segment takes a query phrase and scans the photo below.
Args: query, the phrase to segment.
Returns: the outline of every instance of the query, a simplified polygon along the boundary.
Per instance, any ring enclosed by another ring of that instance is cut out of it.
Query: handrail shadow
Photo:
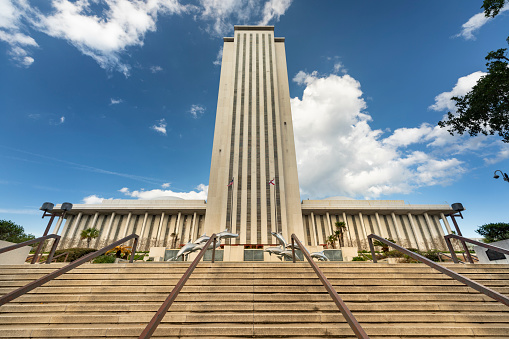
[[[444,237],[454,263],[458,263],[458,259],[455,252],[454,251],[452,244],[450,240],[452,238],[457,239],[464,242],[468,242],[482,247],[490,249],[494,251],[508,255],[509,255],[509,250],[499,247],[492,245],[491,245],[474,240],[470,239],[458,235],[452,234],[448,234],[450,235],[444,236]]]
[[[346,305],[335,290],[316,263],[313,260],[305,248],[295,234],[292,234],[291,238],[292,242],[292,254],[293,262],[295,263],[295,241],[298,247],[315,272],[322,283],[331,297],[345,318],[351,328],[354,332],[357,338],[369,339],[369,337]]]
[[[369,244],[373,259],[373,263],[377,262],[372,238],[375,239],[402,252],[410,257],[427,265],[472,288],[504,304],[509,306],[509,298],[470,279],[451,270],[418,254],[391,242],[375,234],[370,234],[368,237]]]
[[[164,317],[170,307],[187,281],[194,270],[212,242],[213,242],[212,253],[212,258],[211,263],[214,263],[215,260],[216,236],[215,232],[206,243],[202,250],[198,254],[179,281],[175,286],[169,295],[160,307],[149,323],[140,335],[138,339],[146,339],[150,338]]]
[[[125,242],[134,238],[134,243],[132,247],[132,255],[131,253],[130,263],[132,263],[134,258],[139,236],[135,234],[132,234],[96,251],[86,255],[53,272],[46,275],[32,282],[9,293],[0,298],[0,306],[46,283],[79,266],[84,263],[89,261],[103,254],[109,250]]]
[[[53,238],[54,240],[50,253],[46,262],[46,264],[50,264],[53,257],[61,237],[61,236],[55,234],[51,234],[41,237],[37,238],[27,241],[9,246],[2,248],[0,248],[0,254],[4,253],[26,246],[36,243],[39,243],[45,240]],[[31,263],[33,264],[36,262],[34,261]]]

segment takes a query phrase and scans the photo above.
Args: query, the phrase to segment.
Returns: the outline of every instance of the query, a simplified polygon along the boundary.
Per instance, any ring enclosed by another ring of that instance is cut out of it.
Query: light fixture
[[[496,170],[494,173],[494,178],[497,179],[500,177],[497,173],[498,172],[500,172],[504,181],[509,182],[509,178],[508,174],[503,172],[499,170]]]

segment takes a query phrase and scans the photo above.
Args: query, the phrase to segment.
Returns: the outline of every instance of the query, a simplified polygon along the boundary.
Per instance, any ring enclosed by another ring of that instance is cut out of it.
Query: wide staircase
[[[355,338],[355,335],[308,263],[201,262],[185,285],[154,334],[153,338],[228,338],[232,337],[293,338]],[[509,307],[486,296],[422,264],[352,263],[319,263],[322,270],[369,336],[375,338],[509,338]],[[132,264],[85,264],[0,307],[0,338],[137,338],[184,273],[189,263],[136,263]],[[451,265],[447,267],[505,295],[509,295],[509,265]],[[0,294],[5,294],[63,266],[63,264],[35,265],[0,266]]]

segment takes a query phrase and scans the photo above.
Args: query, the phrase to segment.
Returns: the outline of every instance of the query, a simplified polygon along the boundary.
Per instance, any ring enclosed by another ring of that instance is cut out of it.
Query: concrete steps
[[[153,338],[242,338],[252,337],[277,338],[355,338],[354,334],[310,267],[305,263],[200,263],[154,334]],[[509,338],[509,308],[474,290],[421,264],[320,263],[320,267],[371,338]],[[187,268],[188,263],[136,263],[132,264],[86,264],[0,307],[0,338],[137,338]],[[509,295],[509,265],[450,265],[448,267],[503,294]],[[59,268],[64,264],[45,265],[16,265],[0,267],[0,294],[4,294]]]

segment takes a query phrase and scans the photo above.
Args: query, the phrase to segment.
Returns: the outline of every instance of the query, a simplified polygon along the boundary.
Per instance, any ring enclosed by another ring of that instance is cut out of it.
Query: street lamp
[[[64,219],[66,212],[71,211],[73,204],[66,202],[62,203],[60,209],[64,212],[60,213],[56,212],[52,212],[54,207],[54,204],[50,202],[45,202],[40,208],[40,210],[44,211],[42,218],[49,216],[51,217],[46,228],[44,232],[43,237],[48,234],[53,221],[56,216],[60,216]],[[33,264],[38,261],[38,257],[44,243],[41,241],[38,246],[35,252],[31,263]]]
[[[456,230],[457,234],[458,235],[462,237],[462,234],[458,225],[456,221],[455,217],[459,216],[463,219],[462,213],[461,212],[465,210],[465,209],[461,203],[455,203],[451,205],[451,207],[455,213],[453,213],[449,214],[452,220]],[[473,260],[467,246],[465,242],[461,240],[462,246],[465,252],[468,259],[473,264]]]
[[[509,182],[509,177],[507,173],[503,173],[502,171],[498,170],[497,169],[494,173],[494,178],[497,179],[501,176],[497,175],[497,171],[498,173],[499,171],[502,176],[504,181]]]

